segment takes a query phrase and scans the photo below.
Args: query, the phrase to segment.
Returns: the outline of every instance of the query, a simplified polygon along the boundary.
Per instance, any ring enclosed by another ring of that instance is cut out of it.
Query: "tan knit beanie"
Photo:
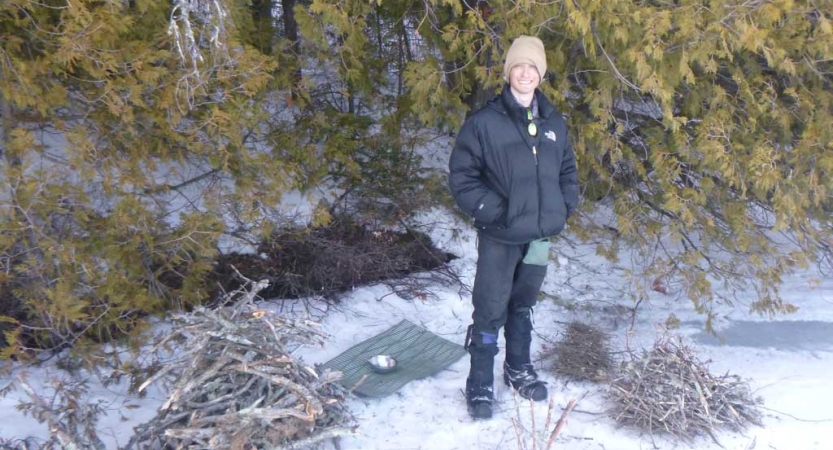
[[[507,81],[511,68],[516,65],[526,63],[534,65],[537,69],[540,76],[543,80],[547,68],[546,55],[543,43],[539,38],[531,36],[521,35],[516,38],[512,43],[506,55],[504,67],[504,77]]]

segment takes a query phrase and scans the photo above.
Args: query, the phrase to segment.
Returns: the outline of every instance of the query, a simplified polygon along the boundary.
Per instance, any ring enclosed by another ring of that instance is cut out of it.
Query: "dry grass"
[[[574,379],[598,382],[609,380],[614,365],[609,343],[610,339],[609,335],[595,326],[579,322],[571,322],[567,326],[562,338],[548,351],[543,352],[543,357],[552,371],[558,374],[564,375]]]

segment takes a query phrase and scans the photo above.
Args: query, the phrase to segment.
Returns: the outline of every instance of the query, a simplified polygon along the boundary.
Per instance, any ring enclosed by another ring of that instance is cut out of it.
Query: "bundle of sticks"
[[[758,407],[761,401],[753,398],[748,384],[735,375],[712,375],[707,368],[681,340],[665,336],[660,339],[650,351],[645,351],[642,356],[624,364],[622,370],[612,382],[610,392],[615,404],[613,416],[619,423],[632,425],[650,432],[664,431],[678,437],[689,438],[706,433],[716,440],[713,430],[718,427],[727,427],[736,431],[744,428],[751,423],[760,425],[761,414]]]
[[[177,317],[169,332],[156,345],[157,354],[163,348],[176,342],[172,357],[159,366],[159,370],[138,388],[140,392],[155,382],[168,381],[169,395],[152,420],[138,427],[127,448],[141,450],[184,448],[292,449],[306,447],[326,439],[353,432],[352,421],[344,405],[345,391],[337,382],[339,373],[319,373],[293,357],[287,347],[302,344],[322,345],[324,336],[313,321],[286,319],[258,308],[251,302],[258,291],[267,285],[265,281],[256,283],[249,281],[242,296],[234,292],[228,297],[238,299],[235,304],[214,310],[202,308]]]

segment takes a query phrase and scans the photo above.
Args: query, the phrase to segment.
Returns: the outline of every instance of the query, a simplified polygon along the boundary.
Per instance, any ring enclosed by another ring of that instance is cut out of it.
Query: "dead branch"
[[[308,448],[327,439],[336,439],[342,436],[355,434],[357,428],[353,427],[349,428],[345,427],[338,427],[325,430],[316,435],[297,441],[275,449],[276,450],[299,450],[304,448]]]
[[[169,335],[162,338],[166,343],[179,342],[187,350],[142,384],[140,389],[146,389],[150,384],[163,382],[170,386],[169,395],[154,419],[136,428],[136,433],[125,448],[147,450],[199,447],[266,448],[300,448],[350,432],[351,421],[344,404],[346,392],[337,382],[341,374],[328,373],[319,374],[293,357],[287,349],[287,345],[308,344],[321,345],[324,337],[315,322],[286,318],[257,308],[252,301],[267,282],[254,282],[237,273],[247,283],[238,290],[229,294],[237,302],[223,302],[224,306],[215,310],[200,308],[191,313],[177,316]]]
[[[663,337],[648,351],[638,358],[625,364],[621,373],[611,384],[610,395],[616,404],[613,415],[617,422],[653,432],[666,432],[677,437],[688,438],[702,434],[714,437],[714,428],[727,427],[738,432],[751,423],[760,425],[761,414],[758,408],[761,400],[753,398],[748,384],[735,375],[713,376],[680,338]]]
[[[565,425],[566,425],[566,421],[570,413],[576,405],[578,401],[574,400],[570,400],[567,406],[558,420],[551,434],[547,443],[546,450],[549,450]]]
[[[520,404],[516,392],[512,391],[515,402],[516,417],[511,418],[512,423],[517,439],[517,446],[519,450],[524,450],[530,448],[533,450],[540,448],[549,450],[566,424],[566,420],[570,413],[577,404],[577,400],[570,400],[558,420],[550,431],[551,418],[554,407],[554,401],[552,397],[548,405],[544,429],[540,430],[536,428],[534,404],[530,399],[529,420],[531,428],[527,429],[523,426],[521,415]],[[543,444],[546,439],[546,445]]]

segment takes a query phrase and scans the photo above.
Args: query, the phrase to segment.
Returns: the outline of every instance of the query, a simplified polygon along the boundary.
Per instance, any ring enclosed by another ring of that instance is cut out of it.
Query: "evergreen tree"
[[[3,158],[0,179],[0,287],[6,331],[7,358],[29,344],[48,348],[78,345],[86,338],[108,340],[138,326],[143,315],[171,304],[182,306],[205,297],[208,289],[201,281],[216,250],[216,240],[225,227],[223,217],[235,212],[244,220],[255,217],[262,205],[277,204],[292,170],[285,158],[276,158],[259,144],[269,129],[262,126],[270,112],[264,102],[275,62],[241,44],[239,30],[250,26],[251,18],[243,4],[193,0],[159,1],[11,0],[0,3],[0,108],[2,115]]]
[[[831,206],[832,134],[825,125],[832,113],[830,20],[833,9],[832,2],[637,2],[564,2],[564,8],[546,15],[554,19],[544,27],[561,32],[552,35],[550,57],[556,67],[568,67],[554,86],[553,95],[561,95],[572,116],[575,144],[584,172],[589,199],[609,198],[617,215],[616,236],[640,245],[646,268],[644,285],[673,284],[688,295],[699,311],[710,314],[715,299],[711,284],[720,283],[738,290],[756,288],[758,300],[749,306],[752,310],[769,313],[792,309],[779,298],[778,290],[783,274],[821,258],[830,258]],[[578,219],[575,230],[594,230],[591,223]],[[615,250],[615,240],[602,252]]]
[[[585,214],[573,219],[573,229],[585,238],[602,238],[598,252],[615,259],[620,243],[636,244],[644,258],[637,279],[644,290],[669,285],[688,296],[700,312],[710,314],[714,302],[732,302],[730,298],[717,299],[712,288],[715,282],[737,290],[756,289],[758,300],[747,307],[765,313],[792,310],[779,299],[778,288],[784,274],[815,261],[831,271],[833,137],[830,129],[833,71],[831,28],[833,2],[780,0],[768,2],[685,0],[670,2],[609,0],[529,1],[383,0],[374,5],[400,14],[386,19],[417,25],[412,36],[421,39],[427,50],[410,58],[405,74],[407,88],[403,93],[414,114],[426,123],[456,130],[477,89],[495,89],[502,84],[502,53],[513,37],[531,33],[545,40],[551,73],[542,87],[569,117],[588,209],[601,204],[611,205],[616,214],[614,223],[596,224]],[[308,9],[334,34],[346,33],[355,39],[340,41],[340,59],[347,71],[373,62],[359,29],[372,36],[371,7],[344,10],[352,2],[318,0]],[[358,82],[363,73],[348,75]]]
[[[0,190],[0,304],[10,356],[24,345],[77,346],[81,336],[102,339],[139,325],[141,315],[175,304],[183,306],[206,296],[202,281],[222,233],[266,235],[275,224],[268,219],[285,189],[336,185],[347,196],[380,199],[394,205],[416,197],[427,184],[414,149],[422,143],[421,127],[456,131],[465,115],[502,85],[502,56],[513,37],[534,34],[545,42],[551,72],[541,86],[569,118],[588,210],[607,204],[616,213],[613,222],[595,224],[588,213],[573,218],[572,229],[586,239],[599,239],[599,253],[615,259],[620,243],[635,244],[642,252],[644,270],[634,275],[644,289],[665,285],[684,293],[707,315],[716,299],[713,284],[759,291],[753,310],[770,313],[791,309],[779,299],[778,287],[784,273],[815,262],[833,271],[831,103],[833,99],[833,1],[673,1],[392,0],[226,1],[8,0],[0,4]]]

